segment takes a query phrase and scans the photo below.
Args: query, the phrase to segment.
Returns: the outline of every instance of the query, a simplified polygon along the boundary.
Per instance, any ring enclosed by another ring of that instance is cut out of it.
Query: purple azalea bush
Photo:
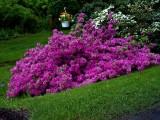
[[[74,33],[65,35],[57,30],[53,30],[54,35],[50,39],[48,43],[44,47],[40,44],[37,44],[37,47],[29,50],[25,53],[25,57],[17,62],[15,67],[11,71],[12,76],[8,85],[7,97],[12,98],[25,93],[32,96],[36,96],[43,95],[49,93],[55,93],[82,86],[88,84],[94,83],[98,81],[102,81],[111,78],[116,77],[123,74],[129,74],[133,70],[142,70],[146,67],[152,65],[156,65],[160,64],[160,55],[158,54],[151,53],[149,48],[146,46],[142,46],[138,44],[133,44],[133,37],[123,38],[115,38],[116,31],[113,26],[118,21],[114,20],[110,20],[107,28],[103,26],[97,29],[93,20],[89,19],[83,27],[83,18],[84,14],[82,12],[78,18],[77,26]]]

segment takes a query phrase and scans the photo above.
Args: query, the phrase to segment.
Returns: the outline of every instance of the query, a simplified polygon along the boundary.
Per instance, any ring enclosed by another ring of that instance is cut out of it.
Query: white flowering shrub
[[[147,0],[139,0],[135,2],[133,3],[135,4],[129,4],[127,5],[129,9],[130,12],[135,13],[141,13],[139,12],[144,13],[145,10],[145,13],[150,13],[148,12],[154,11],[154,10],[153,6],[158,3],[159,3],[159,0],[151,0],[151,2],[150,2]]]
[[[139,37],[137,38],[141,41],[140,42],[144,44],[142,37],[148,36],[147,37],[146,41],[148,41],[150,43],[155,43],[156,45],[155,49],[154,47],[154,52],[160,53],[160,35],[159,37],[160,31],[160,8],[159,10],[160,5],[160,1],[158,0],[138,0],[132,4],[129,4],[128,7],[129,14],[135,15],[136,17],[137,24],[136,24],[133,29],[135,35],[136,33]]]
[[[113,14],[112,17],[114,19],[118,20],[119,24],[118,22],[119,25],[124,24],[136,24],[137,22],[133,19],[135,16],[128,15],[124,15],[122,12],[117,12],[119,13],[111,13]],[[109,13],[112,7],[113,8],[115,7],[113,6],[109,6],[108,8],[103,10],[102,12],[98,13],[98,17],[94,19],[94,20],[96,24],[97,25],[94,27],[98,28],[101,24],[102,26],[103,22],[107,20],[107,17],[106,17]],[[118,25],[117,28],[118,30]]]
[[[113,9],[114,7],[115,6],[111,5],[109,7],[101,11],[100,13],[96,12],[94,13],[99,17],[97,17],[94,19],[93,19],[95,22],[95,26],[96,28],[100,27],[105,20],[107,20],[107,17],[105,16],[109,16],[108,15],[111,11],[112,7]]]
[[[118,34],[119,36],[123,36],[127,34],[128,34],[129,30],[130,32],[130,27],[131,27],[137,23],[138,22],[134,20],[135,16],[130,15],[126,15],[119,11],[120,12],[115,13],[111,12],[113,7],[115,6],[111,5],[109,7],[103,10],[99,13],[94,13],[98,15],[97,16],[95,19],[93,19],[95,22],[95,28],[98,28],[103,25],[106,26],[108,22],[108,18],[106,16],[110,15],[108,16],[112,18],[110,19],[114,19],[118,21],[118,22],[115,27],[116,30],[119,31]],[[124,28],[125,26],[125,30]]]
[[[126,2],[122,1],[115,1],[103,3],[101,2],[96,2],[89,4],[88,4],[80,11],[85,13],[87,15],[83,18],[91,18],[94,20],[96,29],[100,28],[102,26],[107,26],[109,21],[108,20],[107,16],[109,15],[111,17],[110,21],[114,19],[118,21],[116,25],[114,25],[114,28],[117,32],[116,36],[119,37],[127,37],[131,35],[134,36],[136,41],[143,45],[148,45],[151,43],[155,43],[159,46],[158,50],[160,53],[160,35],[159,37],[160,31],[160,8],[159,10],[160,5],[160,1],[158,0],[140,0],[130,1],[130,2],[126,0]],[[71,30],[74,30],[75,28],[79,29],[83,29],[78,26],[73,26],[74,29]],[[86,19],[83,20],[86,21]]]
[[[160,51],[160,37],[158,37],[160,33],[160,9],[158,13],[159,0],[150,0],[152,1],[144,0],[137,0],[137,1],[131,4],[126,4],[125,9],[126,11],[123,10],[123,12],[118,10],[117,6],[111,5],[105,9],[100,12],[95,12],[96,16],[96,17],[92,19],[95,21],[95,28],[98,28],[104,25],[105,27],[109,21],[108,20],[107,16],[109,15],[112,18],[109,20],[113,20],[114,19],[118,21],[116,25],[114,26],[118,34],[116,35],[119,37],[127,37],[131,35],[135,37],[135,40],[141,44],[142,45],[151,45],[151,43],[156,43],[157,46],[159,46],[159,50],[157,51]]]

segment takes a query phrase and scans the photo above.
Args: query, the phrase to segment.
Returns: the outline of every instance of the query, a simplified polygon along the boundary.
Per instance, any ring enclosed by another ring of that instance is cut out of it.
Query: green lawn
[[[29,110],[31,114],[31,120],[104,120],[115,119],[130,114],[138,113],[138,112],[153,108],[160,108],[160,66],[154,66],[146,69],[142,71],[137,72],[137,71],[129,75],[124,75],[117,78],[112,79],[94,84],[90,85],[83,86],[83,87],[64,92],[59,93],[52,95],[46,95],[38,97],[28,97],[22,96],[24,97],[15,98],[11,100],[6,100],[5,92],[6,92],[8,86],[0,87],[0,107],[9,108],[14,108],[16,109],[21,108],[25,108]],[[0,47],[0,51],[3,50],[4,48],[4,53],[0,52],[0,58],[1,56],[0,63],[2,64],[5,62],[11,62],[19,59],[24,55],[25,50],[36,45],[36,42],[42,42],[43,44],[47,43],[47,39],[50,33],[37,34],[32,36],[33,37],[27,36],[22,37],[24,38],[16,38],[12,40],[5,41],[1,41]],[[8,83],[10,76],[10,70],[14,65],[6,63],[6,65],[0,68],[0,84],[3,80]],[[12,45],[15,45],[16,50],[14,51],[11,49]],[[20,56],[17,55],[16,57],[12,56],[12,51],[14,55],[15,54],[19,53]],[[21,49],[17,47],[22,45],[25,44]],[[33,42],[29,42],[31,37]],[[16,41],[16,43],[13,42]]]
[[[22,37],[20,37],[8,40],[0,40],[0,66],[2,66],[2,64],[12,64],[16,62],[14,61],[21,59],[26,51],[30,48],[31,48],[35,47],[38,42],[42,44],[44,44],[48,43],[48,37],[52,36],[53,33],[51,32],[45,32],[41,33],[32,35],[25,35]],[[69,32],[70,31],[66,30],[64,32],[65,34]]]
[[[0,43],[0,64],[5,63],[7,63],[15,61],[23,57],[24,53],[30,48],[32,48],[36,46],[37,42],[39,42],[45,44],[48,42],[48,39],[47,39],[49,35],[50,35],[52,34],[48,32],[46,33],[41,33],[34,35],[26,35],[23,37],[16,38],[8,40],[1,40]]]

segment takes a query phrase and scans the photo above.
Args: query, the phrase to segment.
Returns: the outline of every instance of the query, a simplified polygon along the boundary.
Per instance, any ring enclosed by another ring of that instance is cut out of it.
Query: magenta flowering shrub
[[[160,55],[151,53],[149,48],[146,46],[143,47],[139,45],[132,44],[132,37],[124,38],[113,38],[116,32],[113,28],[114,24],[118,21],[112,19],[108,24],[108,28],[104,27],[97,29],[94,28],[95,23],[91,19],[83,26],[81,26],[83,21],[83,12],[79,16],[78,24],[83,28],[80,30],[76,28],[74,35],[69,34],[64,36],[63,33],[56,30],[52,30],[54,34],[49,41],[47,45],[43,46],[37,43],[37,47],[29,50],[25,53],[25,57],[17,62],[15,67],[11,70],[12,76],[8,85],[8,89],[7,94],[8,98],[16,97],[22,93],[25,93],[33,96],[37,96],[42,95],[48,93],[55,93],[66,90],[97,82],[97,81],[101,81],[106,80],[110,78],[116,77],[123,74],[129,74],[133,70],[142,70],[146,67],[150,65],[155,65],[160,64]],[[81,32],[81,37],[76,35]]]

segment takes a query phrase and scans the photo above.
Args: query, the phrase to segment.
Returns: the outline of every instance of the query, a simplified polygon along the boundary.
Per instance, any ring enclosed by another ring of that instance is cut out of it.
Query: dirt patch
[[[16,110],[12,110],[4,108],[0,108],[0,120],[29,120],[29,111],[24,109]]]
[[[160,109],[151,109],[140,113],[136,115],[132,115],[126,116],[123,118],[117,120],[160,120]]]

